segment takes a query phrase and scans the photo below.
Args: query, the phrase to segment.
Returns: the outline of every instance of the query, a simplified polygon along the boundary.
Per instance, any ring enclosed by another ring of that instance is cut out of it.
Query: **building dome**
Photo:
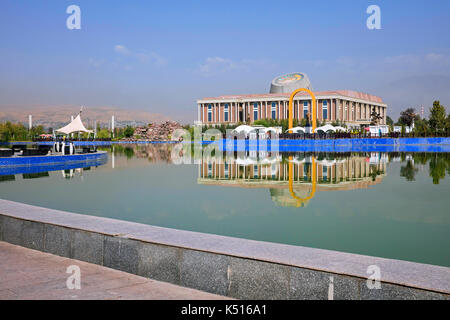
[[[279,76],[273,79],[271,83],[270,93],[290,93],[297,89],[304,88],[312,90],[312,88],[307,74],[295,72],[297,73],[292,73]]]

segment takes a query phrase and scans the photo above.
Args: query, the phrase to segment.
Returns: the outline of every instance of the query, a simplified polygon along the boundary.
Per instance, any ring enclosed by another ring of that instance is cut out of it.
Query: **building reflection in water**
[[[211,157],[203,158],[198,170],[198,184],[215,185],[246,188],[268,188],[271,198],[277,205],[303,207],[318,193],[316,192],[358,189],[364,188],[380,183],[386,171],[387,155],[378,153],[359,154],[341,153],[298,153],[287,155],[278,154],[274,155],[269,154],[265,157],[256,156],[247,152],[232,156],[228,154],[223,157]]]

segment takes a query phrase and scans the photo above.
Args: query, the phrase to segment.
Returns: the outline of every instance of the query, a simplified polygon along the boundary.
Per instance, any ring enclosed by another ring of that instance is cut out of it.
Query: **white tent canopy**
[[[78,114],[78,116],[72,121],[67,125],[61,128],[56,130],[56,132],[59,132],[67,135],[76,132],[84,132],[91,133],[94,131],[86,129],[81,120],[80,114]]]
[[[280,133],[280,132],[279,128],[273,127],[266,127],[268,128],[264,128],[260,129],[260,132],[265,133],[272,132],[276,134]]]
[[[286,132],[290,132],[288,131],[292,130],[292,133],[298,133],[300,131],[304,133],[306,132],[305,128],[298,126],[296,127],[295,127],[291,129],[287,129]]]
[[[323,126],[322,126],[315,129],[314,132],[318,133],[317,132],[319,131],[326,132],[330,131],[335,132],[341,131],[345,132],[348,130],[344,128],[339,126],[333,126],[328,124]]]
[[[255,128],[247,125],[241,125],[237,127],[232,131],[239,133],[240,133],[244,132],[246,135],[253,131],[255,131]]]
[[[321,131],[326,132],[330,131],[335,132],[336,130],[337,129],[333,126],[328,124],[323,126],[322,126],[315,129],[314,131],[316,132]]]

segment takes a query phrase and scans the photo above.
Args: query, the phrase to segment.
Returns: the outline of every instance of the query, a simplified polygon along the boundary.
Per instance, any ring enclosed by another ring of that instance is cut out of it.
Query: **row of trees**
[[[29,141],[39,136],[39,135],[47,133],[52,134],[54,129],[49,128],[46,131],[42,125],[34,126],[29,130],[24,124],[20,123],[13,123],[8,121],[0,124],[0,141],[4,142],[13,141]],[[119,139],[131,137],[134,133],[134,127],[128,126],[124,128],[116,128],[114,131],[114,138]],[[112,138],[112,134],[111,130],[104,128],[97,127],[97,138],[104,139]],[[80,135],[76,134],[75,133],[75,137],[79,137],[84,139],[88,138],[88,133],[80,133]]]
[[[423,136],[434,135],[450,135],[450,114],[447,115],[445,107],[440,104],[440,101],[434,101],[433,106],[430,110],[430,114],[428,119],[424,118],[422,119],[418,113],[415,108],[408,108],[401,112],[397,122],[395,122],[389,117],[387,117],[387,124],[391,126],[395,125],[405,127],[412,127],[414,123],[414,128],[413,132]]]
[[[8,121],[4,123],[0,123],[0,141],[24,141],[29,140],[33,137],[38,136],[41,134],[45,133],[44,127],[42,125],[36,126],[31,128],[31,130],[27,129],[22,123],[13,123]]]

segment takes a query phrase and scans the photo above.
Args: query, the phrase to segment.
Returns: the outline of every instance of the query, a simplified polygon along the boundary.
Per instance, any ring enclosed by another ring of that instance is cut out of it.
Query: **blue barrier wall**
[[[114,144],[173,144],[178,142],[176,141],[74,141],[74,145],[79,146],[110,146]],[[0,145],[7,145],[5,146],[12,145],[52,145],[55,143],[52,141],[30,142],[23,142],[17,141],[19,142],[0,142]]]
[[[19,156],[15,157],[0,157],[0,167],[11,166],[32,166],[36,165],[59,164],[64,164],[77,163],[98,160],[107,159],[107,151],[99,151],[99,152],[87,154],[63,155],[36,156],[31,156],[23,157]]]

